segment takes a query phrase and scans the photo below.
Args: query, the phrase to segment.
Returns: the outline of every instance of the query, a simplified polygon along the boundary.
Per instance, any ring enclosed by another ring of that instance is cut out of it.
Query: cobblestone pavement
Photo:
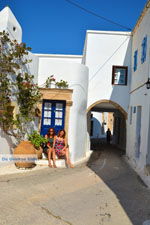
[[[124,161],[117,150],[106,146],[99,149],[99,151],[94,151],[87,165],[79,166],[73,169],[52,169],[48,168],[27,173],[6,175],[0,176],[0,225],[142,225],[144,221],[150,219],[150,190],[145,186],[134,172]]]

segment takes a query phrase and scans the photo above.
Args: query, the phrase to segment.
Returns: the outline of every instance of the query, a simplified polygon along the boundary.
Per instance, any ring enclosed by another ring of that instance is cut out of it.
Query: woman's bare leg
[[[65,151],[66,161],[68,166],[69,164],[70,168],[73,168],[74,167],[70,160],[69,152],[69,148],[66,148]]]
[[[50,146],[48,149],[48,155],[49,167],[53,168],[52,167],[51,160],[52,149],[53,150]]]
[[[56,168],[57,168],[56,163],[56,155],[55,150],[52,151],[53,159],[53,167]]]

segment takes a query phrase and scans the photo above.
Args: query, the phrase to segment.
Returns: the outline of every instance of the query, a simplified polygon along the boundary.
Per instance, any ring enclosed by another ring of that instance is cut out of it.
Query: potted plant
[[[38,159],[41,159],[42,157],[42,153],[43,151],[41,147],[42,144],[47,143],[47,139],[46,139],[42,136],[36,131],[35,130],[32,134],[28,135],[28,139],[33,145],[36,150],[36,152]]]
[[[37,157],[36,151],[33,145],[30,141],[24,141],[26,140],[22,141],[19,144],[14,150],[13,154],[16,161],[15,160],[15,165],[18,169],[20,168],[24,168],[24,169],[28,168],[32,168],[36,165],[35,162],[35,161]],[[32,161],[30,157],[30,160],[29,160],[27,156],[32,156]],[[17,160],[20,159],[22,160]],[[34,160],[33,158],[34,156]],[[26,159],[28,160],[25,160]]]
[[[68,88],[69,84],[68,86],[68,82],[61,79],[59,82],[56,82],[56,86],[59,88],[65,88],[63,89]]]
[[[56,81],[53,74],[52,76],[51,74],[51,76],[47,78],[45,85],[46,88],[55,88],[56,86]]]

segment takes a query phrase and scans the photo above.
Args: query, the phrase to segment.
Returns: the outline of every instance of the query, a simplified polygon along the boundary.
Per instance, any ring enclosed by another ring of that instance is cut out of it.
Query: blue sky
[[[8,5],[11,9],[15,15],[17,19],[21,25],[23,30],[23,42],[27,42],[27,45],[31,47],[34,53],[61,54],[82,54],[84,43],[86,30],[126,30],[113,24],[107,22],[87,13],[63,0],[0,0],[0,10]],[[147,0],[140,0],[136,1],[128,0],[125,1],[121,0],[72,0],[74,2],[82,6],[83,7],[109,19],[128,27],[133,28]]]

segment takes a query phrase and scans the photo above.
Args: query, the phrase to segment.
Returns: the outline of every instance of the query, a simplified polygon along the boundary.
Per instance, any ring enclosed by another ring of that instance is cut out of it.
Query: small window
[[[136,106],[134,106],[133,108],[133,112],[135,115],[136,111]]]
[[[113,66],[112,71],[112,85],[127,85],[127,77],[128,67],[124,66]]]
[[[14,25],[13,29],[14,33],[16,31],[16,27]]]
[[[142,46],[141,57],[141,63],[144,63],[146,60],[147,44],[147,36],[145,36],[142,42]]]
[[[137,49],[134,53],[134,69],[133,67],[134,73],[137,69],[137,65],[138,59],[138,51]]]

